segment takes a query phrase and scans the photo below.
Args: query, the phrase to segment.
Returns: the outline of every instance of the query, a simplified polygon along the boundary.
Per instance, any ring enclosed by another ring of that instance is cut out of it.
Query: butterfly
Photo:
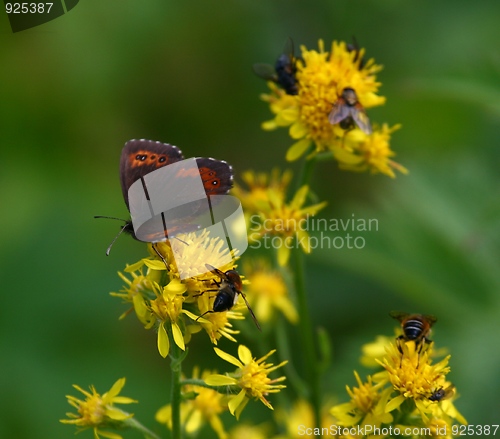
[[[210,205],[210,196],[227,195],[233,184],[233,175],[232,168],[227,162],[210,158],[197,158],[185,160],[181,150],[174,145],[143,139],[127,141],[122,151],[120,161],[120,182],[125,203],[129,212],[138,211],[149,213],[146,208],[151,199],[160,197],[177,207],[169,210],[169,217],[163,211],[141,225],[140,229],[135,229],[131,220],[121,220],[126,222],[106,251],[107,256],[114,243],[122,232],[130,233],[135,239],[146,242],[160,242],[179,234],[196,230],[200,227],[195,221]],[[201,181],[204,199],[185,199],[185,188],[195,187]],[[172,172],[153,173],[163,167],[175,164]],[[121,219],[113,217],[95,216],[99,218]]]

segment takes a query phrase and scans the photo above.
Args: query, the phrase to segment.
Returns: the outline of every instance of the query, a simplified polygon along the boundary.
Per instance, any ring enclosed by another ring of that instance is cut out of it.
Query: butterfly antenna
[[[121,218],[106,216],[94,216],[94,218],[101,218],[117,220],[125,222],[127,222],[127,220]]]
[[[121,218],[106,216],[94,216],[94,218],[100,218],[111,219],[125,222],[124,226],[122,228],[118,234],[115,237],[111,243],[108,247],[106,251],[106,256],[109,256],[111,248],[117,239],[123,232],[127,227],[129,223],[127,220]]]
[[[111,249],[113,245],[118,238],[124,231],[127,228],[128,224],[127,222],[121,229],[119,233],[115,236],[111,243],[108,247],[106,251],[106,256],[109,256]]]

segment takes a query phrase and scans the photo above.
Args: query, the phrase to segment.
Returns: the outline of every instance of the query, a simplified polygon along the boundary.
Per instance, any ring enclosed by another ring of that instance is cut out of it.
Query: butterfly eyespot
[[[158,161],[161,163],[165,162],[166,161],[166,157],[165,156],[161,156]]]
[[[137,160],[141,161],[145,161],[147,159],[147,155],[143,154],[138,154],[136,157]]]
[[[156,159],[156,155],[151,155],[150,158],[150,160],[155,160]]]
[[[218,181],[214,181],[211,183],[215,186],[216,186],[220,183]]]

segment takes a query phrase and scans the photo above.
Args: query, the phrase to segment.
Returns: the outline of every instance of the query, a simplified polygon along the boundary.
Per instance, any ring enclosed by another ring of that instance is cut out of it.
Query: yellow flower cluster
[[[171,339],[180,348],[184,350],[192,335],[204,329],[209,336],[212,343],[216,344],[222,336],[236,342],[234,336],[240,332],[234,329],[230,321],[244,318],[239,309],[245,309],[244,305],[237,304],[234,308],[223,312],[211,312],[222,280],[216,272],[200,269],[208,264],[224,272],[234,269],[235,264],[224,263],[226,253],[221,250],[221,243],[219,239],[211,239],[207,230],[200,234],[192,233],[179,236],[177,245],[185,250],[181,252],[177,251],[174,258],[170,241],[154,244],[155,248],[150,245],[150,257],[141,260],[125,269],[125,273],[118,273],[126,285],[120,292],[111,294],[132,305],[131,309],[125,313],[122,317],[134,310],[137,317],[146,329],[156,328],[158,334],[157,338],[158,350],[161,356],[166,357],[169,353]],[[204,274],[182,280],[186,273],[198,273],[204,271]]]
[[[254,247],[273,248],[277,250],[279,266],[285,266],[288,262],[291,250],[297,243],[306,254],[311,252],[310,240],[307,231],[307,218],[315,215],[326,206],[326,202],[317,203],[309,206],[304,206],[310,193],[309,186],[305,185],[298,189],[291,201],[287,202],[287,192],[292,174],[288,171],[280,175],[279,170],[273,170],[269,176],[265,174],[256,174],[250,171],[243,174],[242,178],[248,187],[248,190],[236,184],[233,193],[240,199],[245,210],[249,232],[249,241],[254,244]]]
[[[84,390],[76,384],[72,386],[79,391],[85,396],[85,401],[70,395],[66,396],[70,405],[77,409],[78,414],[71,413],[67,413],[68,419],[64,419],[59,422],[67,424],[72,424],[78,427],[82,430],[90,428],[93,430],[94,438],[98,439],[101,437],[112,439],[122,439],[121,435],[101,430],[104,428],[114,428],[118,426],[124,427],[125,422],[132,419],[133,414],[129,414],[117,408],[114,404],[128,404],[138,402],[130,398],[118,395],[125,384],[125,378],[122,378],[115,382],[110,390],[101,396],[92,385],[89,392]]]
[[[434,352],[433,347],[434,343],[424,338],[411,340],[402,335],[394,340],[384,336],[379,336],[374,343],[369,343],[363,347],[362,363],[369,366],[377,365],[382,366],[384,370],[369,376],[364,383],[355,371],[358,387],[347,388],[351,401],[332,407],[331,412],[339,425],[348,427],[357,426],[364,428],[369,426],[377,437],[386,437],[390,431],[409,436],[404,432],[413,431],[417,428],[433,437],[452,438],[452,422],[457,421],[463,425],[467,422],[454,406],[453,402],[456,397],[454,386],[448,381],[446,376],[450,370],[449,364],[450,354],[439,362],[433,363]]]
[[[394,169],[406,173],[406,169],[392,160],[394,154],[389,145],[391,135],[400,125],[389,127],[386,123],[367,132],[354,125],[345,129],[339,123],[332,125],[328,117],[333,108],[342,98],[344,89],[353,89],[357,102],[346,110],[346,114],[364,114],[365,109],[385,104],[386,98],[377,94],[380,85],[375,76],[382,68],[372,59],[364,61],[364,49],[353,50],[344,42],[333,42],[329,51],[325,51],[324,43],[320,39],[318,51],[301,46],[301,57],[296,63],[297,95],[288,94],[274,83],[269,83],[270,93],[261,96],[269,105],[276,117],[262,124],[264,130],[273,130],[280,127],[289,127],[289,136],[296,141],[289,149],[286,156],[289,161],[297,160],[314,146],[312,155],[325,151],[330,151],[339,163],[340,168],[355,171],[369,171],[373,173],[382,173],[394,178]]]

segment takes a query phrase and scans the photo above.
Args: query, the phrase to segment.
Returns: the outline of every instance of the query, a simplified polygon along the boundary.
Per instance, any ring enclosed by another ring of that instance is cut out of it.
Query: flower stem
[[[299,329],[300,337],[300,342],[305,362],[306,379],[309,386],[310,396],[310,401],[313,408],[315,420],[315,426],[321,426],[321,407],[319,382],[318,359],[317,350],[315,346],[315,339],[311,321],[304,280],[304,257],[301,249],[297,246],[293,251],[295,263],[295,274],[294,278],[298,304],[298,308],[300,311]]]
[[[295,265],[294,280],[300,318],[299,323],[300,341],[305,360],[305,372],[310,394],[309,397],[313,409],[316,427],[321,425],[321,411],[320,376],[318,364],[319,359],[318,356],[308,303],[304,275],[304,256],[300,247],[297,245],[293,251]],[[309,185],[315,166],[318,161],[330,160],[332,156],[331,152],[317,154],[310,158],[303,161],[303,166],[297,182],[297,189],[305,185]]]
[[[181,383],[182,361],[185,357],[178,346],[176,345],[172,335],[169,334],[171,349],[170,353],[171,365],[171,400],[172,432],[172,439],[181,439],[182,437],[180,410],[181,398],[181,391],[182,387]]]
[[[131,428],[132,428],[142,433],[146,439],[160,439],[160,437],[143,425],[133,417],[130,418],[124,421],[124,424]]]
[[[328,161],[333,159],[333,154],[329,151],[315,154],[314,156],[309,159],[304,160],[302,168],[298,178],[296,188],[297,190],[304,185],[309,185],[315,166],[317,162]]]

